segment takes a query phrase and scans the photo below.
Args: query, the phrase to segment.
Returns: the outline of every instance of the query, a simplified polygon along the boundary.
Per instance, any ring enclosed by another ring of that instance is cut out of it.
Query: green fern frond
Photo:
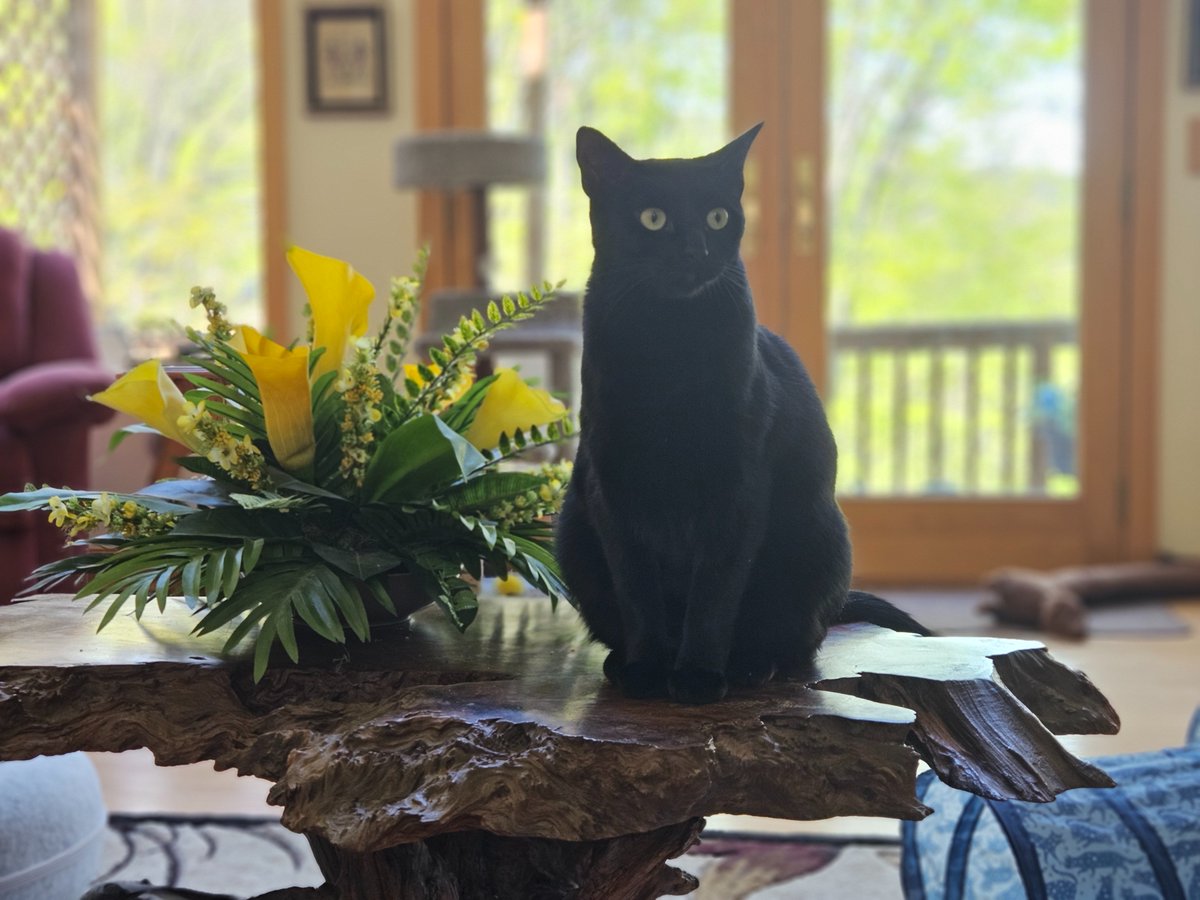
[[[391,282],[389,313],[375,341],[373,354],[380,362],[381,370],[393,375],[399,370],[414,333],[414,328],[419,318],[421,297],[428,268],[430,251],[427,245],[419,250],[411,278],[393,278]]]
[[[486,317],[477,310],[461,318],[457,328],[443,338],[445,364],[440,366],[441,371],[429,378],[422,372],[423,383],[419,385],[407,385],[408,400],[399,417],[401,423],[417,415],[436,412],[446,405],[466,369],[474,364],[479,352],[485,349],[496,334],[532,317],[542,308],[558,296],[556,287],[547,284],[547,292],[537,291],[537,298],[521,292],[514,298],[506,295],[493,315],[494,303],[490,304]]]

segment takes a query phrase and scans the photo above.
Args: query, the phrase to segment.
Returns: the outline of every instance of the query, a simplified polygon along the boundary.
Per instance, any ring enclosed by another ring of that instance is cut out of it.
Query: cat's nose
[[[699,259],[707,257],[708,253],[707,243],[703,232],[693,232],[687,236],[685,247],[685,255],[690,258]]]

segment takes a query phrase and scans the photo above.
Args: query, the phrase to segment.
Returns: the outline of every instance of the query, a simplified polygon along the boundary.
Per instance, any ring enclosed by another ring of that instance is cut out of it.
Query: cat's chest
[[[712,498],[715,490],[738,492],[749,482],[760,479],[765,466],[764,434],[756,425],[751,397],[719,388],[704,392],[698,385],[672,381],[678,392],[662,387],[620,400],[614,395],[607,396],[603,415],[585,415],[584,439],[595,462],[597,473],[607,486],[610,494],[638,504],[652,499],[678,507],[691,499]]]

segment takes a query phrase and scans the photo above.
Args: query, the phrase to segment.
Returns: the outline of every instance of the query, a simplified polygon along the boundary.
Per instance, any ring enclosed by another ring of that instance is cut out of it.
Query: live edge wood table
[[[302,647],[302,665],[274,668],[255,686],[247,659],[219,655],[225,635],[191,638],[188,610],[180,604],[137,621],[120,616],[100,635],[81,604],[53,594],[0,609],[0,759],[149,747],[161,766],[203,761],[267,779],[285,826],[308,837],[328,884],[273,893],[269,897],[412,898],[646,898],[691,891],[695,880],[665,864],[696,841],[706,814],[737,813],[793,819],[862,814],[917,819],[929,813],[913,794],[917,762],[923,758],[946,782],[987,796],[1047,801],[1068,788],[1111,784],[1105,773],[1065,752],[1053,734],[1116,732],[1117,714],[1087,679],[1057,662],[1036,642],[981,638],[919,638],[863,625],[834,628],[810,678],[738,693],[721,703],[697,707],[622,699],[600,677],[603,649],[586,641],[574,611],[535,598],[487,601],[469,634],[460,637],[433,608],[349,651],[318,642]]]

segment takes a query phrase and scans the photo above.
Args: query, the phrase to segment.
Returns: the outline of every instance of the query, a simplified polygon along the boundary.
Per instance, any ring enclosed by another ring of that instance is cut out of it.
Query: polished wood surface
[[[693,839],[699,817],[713,813],[740,813],[798,820],[850,814],[918,818],[927,812],[912,792],[919,755],[951,782],[991,796],[1049,799],[1069,787],[1108,784],[1105,774],[1064,752],[1050,731],[1115,731],[1116,715],[1087,679],[1053,661],[1037,642],[970,638],[920,638],[862,625],[835,628],[808,683],[774,683],[705,707],[624,699],[604,683],[599,671],[604,650],[585,639],[574,611],[535,598],[486,602],[473,629],[460,637],[434,608],[417,613],[410,625],[383,628],[372,643],[349,649],[316,642],[303,645],[301,667],[280,662],[255,686],[244,650],[222,657],[223,634],[193,639],[189,610],[174,602],[165,615],[121,616],[96,636],[97,617],[63,596],[45,596],[0,609],[0,760],[76,750],[115,751],[148,746],[162,765],[208,761],[267,779],[286,826],[309,835],[344,896],[428,896],[421,893],[372,893],[342,871],[369,857],[373,873],[407,871],[417,858],[392,849],[417,842],[444,849],[440,871],[469,852],[513,854],[514,840],[539,859],[552,847],[564,883],[592,871],[595,842],[620,842],[609,849],[642,860],[649,847],[677,852]],[[685,886],[664,866],[649,866],[645,884]]]

